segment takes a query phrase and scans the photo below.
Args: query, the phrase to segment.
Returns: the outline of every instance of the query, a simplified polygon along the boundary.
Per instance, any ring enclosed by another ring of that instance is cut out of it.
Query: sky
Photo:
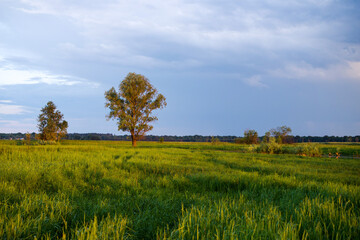
[[[154,113],[160,119],[153,124],[155,128],[147,134],[158,135],[229,135],[242,136],[245,130],[254,129],[262,136],[269,129],[284,125],[291,127],[293,135],[338,135],[360,135],[360,1],[356,0],[205,0],[154,0],[150,1],[140,0],[0,0],[0,132],[6,133],[27,132],[37,132],[37,116],[48,101],[53,101],[69,123],[68,133],[102,133],[127,134],[117,130],[116,121],[106,121],[106,115],[110,112],[105,107],[104,93],[112,87],[117,87],[130,71],[146,76],[154,87],[167,98],[167,107]]]

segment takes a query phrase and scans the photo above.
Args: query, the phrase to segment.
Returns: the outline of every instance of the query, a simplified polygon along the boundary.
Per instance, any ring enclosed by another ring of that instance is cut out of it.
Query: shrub
[[[257,150],[257,146],[255,145],[249,145],[247,149],[247,152],[251,152],[250,153],[258,151]]]
[[[318,147],[317,144],[312,144],[309,143],[301,145],[296,148],[296,153],[299,155],[315,157],[317,156],[321,156],[321,151]]]
[[[282,153],[282,149],[281,144],[277,143],[275,139],[276,138],[270,137],[269,141],[268,143],[264,142],[261,143],[256,149],[257,152],[273,154],[277,154]]]
[[[220,140],[216,137],[212,136],[211,138],[211,142],[214,146],[215,145],[220,143]]]

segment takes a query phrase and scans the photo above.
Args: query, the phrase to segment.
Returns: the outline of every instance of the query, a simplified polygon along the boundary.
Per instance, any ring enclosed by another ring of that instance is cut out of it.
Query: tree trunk
[[[136,139],[134,135],[135,134],[131,134],[132,144],[133,147],[136,147]]]

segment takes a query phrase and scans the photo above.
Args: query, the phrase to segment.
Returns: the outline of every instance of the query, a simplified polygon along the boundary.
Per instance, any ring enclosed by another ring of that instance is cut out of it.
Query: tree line
[[[165,142],[211,142],[212,137],[217,138],[220,142],[237,143],[245,143],[244,137],[234,136],[213,136],[191,135],[182,136],[170,135],[146,135],[141,141],[149,141],[160,142],[161,138]],[[323,143],[330,142],[354,142],[352,143],[360,142],[360,135],[352,136],[297,136],[299,135],[294,136],[290,135],[287,140],[290,143],[315,142],[319,142]],[[95,140],[118,141],[131,141],[131,135],[119,135],[107,133],[67,133],[63,139],[70,140]],[[26,133],[22,133],[0,133],[0,139],[9,140],[26,140]],[[36,133],[30,133],[30,138],[35,141],[36,137]],[[258,142],[262,142],[265,136],[258,137]]]

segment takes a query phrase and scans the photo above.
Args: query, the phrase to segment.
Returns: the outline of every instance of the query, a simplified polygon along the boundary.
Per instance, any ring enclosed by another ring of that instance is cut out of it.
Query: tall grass
[[[66,141],[60,145],[17,145],[10,141],[0,141],[0,239],[227,239],[360,239],[360,160],[348,158],[341,159],[299,156],[291,154],[272,155],[244,151],[247,146],[231,144],[139,143],[139,147],[134,149],[126,142]]]

